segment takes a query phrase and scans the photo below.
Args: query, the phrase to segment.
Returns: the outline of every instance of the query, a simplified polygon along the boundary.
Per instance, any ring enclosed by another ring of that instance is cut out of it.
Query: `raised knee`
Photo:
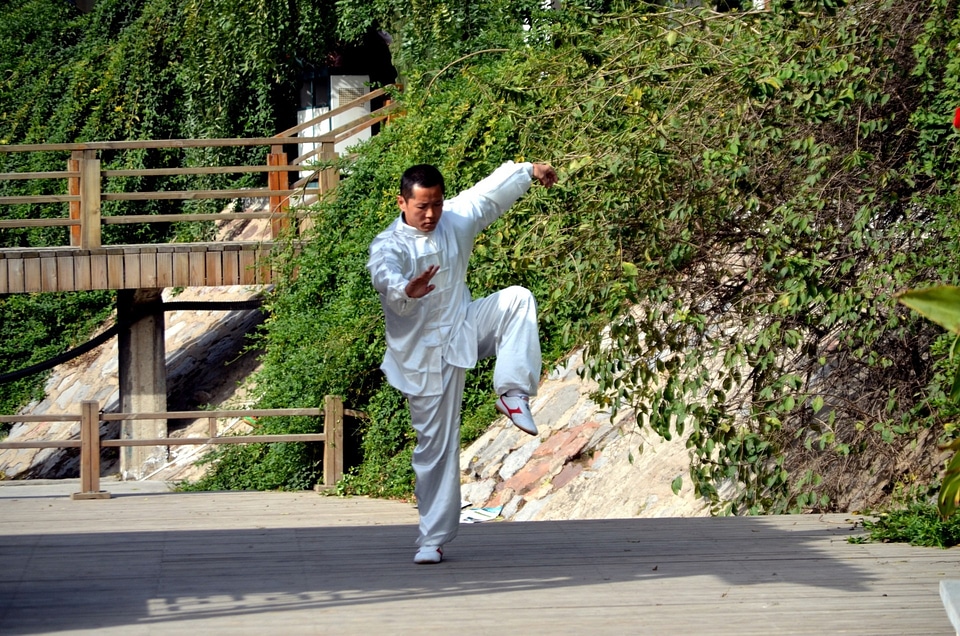
[[[506,302],[501,307],[507,307],[522,308],[536,312],[537,308],[535,299],[531,291],[521,286],[512,286],[503,290],[502,296]]]
[[[512,299],[519,301],[527,301],[532,302],[535,300],[533,294],[527,288],[520,286],[512,286],[505,289],[504,292],[508,293]]]

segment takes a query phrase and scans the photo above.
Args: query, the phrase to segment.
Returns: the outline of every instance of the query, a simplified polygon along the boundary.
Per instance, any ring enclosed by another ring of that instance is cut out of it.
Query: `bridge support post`
[[[156,413],[167,411],[167,395],[165,353],[165,328],[161,289],[137,289],[133,290],[118,290],[117,311],[118,323],[133,322],[129,328],[121,329],[118,336],[120,401],[121,413]],[[141,479],[167,461],[167,446],[126,446],[121,448],[120,470],[123,480]],[[167,436],[167,420],[125,420],[121,425],[121,439],[159,439]]]

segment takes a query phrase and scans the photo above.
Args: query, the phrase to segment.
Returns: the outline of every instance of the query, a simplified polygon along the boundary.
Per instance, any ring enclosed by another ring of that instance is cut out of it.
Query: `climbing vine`
[[[410,163],[434,162],[446,173],[451,192],[470,185],[506,159],[551,161],[560,171],[561,184],[549,192],[536,189],[478,239],[468,283],[477,296],[511,284],[526,285],[538,298],[547,361],[586,344],[584,374],[600,385],[595,400],[612,410],[635,408],[639,422],[664,436],[685,435],[693,460],[690,478],[719,514],[845,509],[875,506],[900,485],[935,480],[939,467],[931,451],[953,409],[946,397],[957,366],[940,331],[895,305],[894,293],[927,281],[957,284],[956,134],[949,124],[960,97],[957,56],[960,31],[955,0],[775,1],[769,10],[719,12],[632,2],[568,2],[558,11],[542,11],[539,2],[488,0],[468,3],[340,0],[335,5],[342,36],[380,27],[394,35],[395,60],[405,77],[397,117],[346,165],[338,196],[313,208],[314,233],[282,262],[291,273],[271,298],[271,315],[261,335],[265,367],[256,379],[262,406],[316,406],[328,392],[372,416],[349,432],[364,451],[341,490],[391,495],[409,494],[411,435],[402,400],[376,370],[383,352],[381,312],[364,267],[369,240],[395,217],[396,176]],[[254,38],[252,47],[264,55],[221,77],[206,67],[239,59],[230,36],[264,19],[250,8],[182,23],[182,35],[207,44],[174,59],[176,103],[195,130],[254,130],[270,117],[254,107],[282,88],[273,79],[299,51]],[[221,487],[302,487],[318,479],[318,460],[300,447],[269,447],[217,456],[208,483]],[[468,438],[491,420],[488,365],[470,375],[463,416]],[[63,42],[81,42],[80,22],[62,21]],[[103,122],[129,122],[127,100],[120,111],[96,112]],[[270,13],[281,31],[298,20]],[[270,423],[270,427],[306,426],[300,421]],[[183,12],[207,5],[185,3]]]
[[[411,162],[434,161],[451,177],[450,189],[467,186],[505,159],[545,159],[560,168],[561,184],[549,193],[535,191],[478,240],[469,285],[479,295],[512,283],[529,286],[539,298],[544,346],[553,358],[587,341],[585,374],[600,383],[596,399],[614,410],[633,406],[640,422],[665,436],[688,435],[694,485],[721,512],[776,512],[873,506],[900,480],[936,478],[937,465],[927,453],[908,454],[924,435],[940,436],[944,414],[935,409],[947,373],[938,332],[895,307],[893,293],[920,280],[955,281],[957,228],[952,180],[957,165],[949,123],[957,93],[952,52],[957,32],[954,2],[775,3],[770,11],[719,13],[640,4],[568,5],[561,12],[530,11],[529,30],[505,30],[473,42],[478,56],[456,51],[407,63],[402,117],[362,149],[336,201],[317,208],[317,238],[296,259],[298,278],[279,290],[265,336],[264,392],[269,398],[302,394],[304,377],[316,395],[335,387],[376,415],[364,429],[365,461],[345,482],[350,490],[395,494],[411,484],[403,459],[412,444],[401,403],[375,371],[383,348],[379,311],[363,267],[370,238],[394,217],[395,177]],[[480,371],[469,387],[465,418],[482,417],[490,382]],[[875,475],[864,490],[854,489],[866,473]],[[401,2],[375,4],[396,13]]]
[[[111,140],[254,136],[269,136],[295,124],[300,78],[305,66],[321,64],[337,40],[332,2],[296,2],[268,3],[239,0],[192,1],[173,3],[160,1],[98,0],[90,14],[83,14],[66,1],[29,0],[0,5],[0,145]],[[102,315],[113,301],[110,293],[55,297],[44,295],[0,297],[0,328],[10,337],[3,342],[0,371],[12,371],[60,352],[89,333],[88,317]],[[104,169],[132,169],[198,165],[263,163],[263,148],[252,150],[141,150],[101,153]],[[251,176],[214,175],[179,177],[127,177],[104,180],[105,191],[212,189],[255,185]],[[139,243],[202,238],[175,225],[105,225],[104,243]],[[218,211],[222,201],[148,202],[105,202],[104,215]],[[69,153],[0,153],[0,172],[64,171]],[[0,228],[0,246],[67,245],[66,228]],[[3,413],[12,413],[42,389],[43,377],[38,375],[12,385],[0,385]],[[64,180],[2,180],[0,195],[64,194]],[[0,211],[6,219],[64,216],[63,205],[4,205]],[[56,320],[33,320],[48,314],[58,302],[64,310]],[[76,333],[68,316],[87,326]],[[202,224],[178,224],[193,229]]]

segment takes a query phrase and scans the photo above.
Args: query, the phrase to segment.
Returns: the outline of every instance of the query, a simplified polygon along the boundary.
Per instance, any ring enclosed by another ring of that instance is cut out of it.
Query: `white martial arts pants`
[[[415,491],[420,519],[419,545],[443,545],[452,540],[458,532],[461,500],[459,467],[461,408],[466,370],[444,363],[442,371],[443,394],[435,396],[407,396],[413,426],[417,434],[417,445],[413,453],[412,464],[416,477]],[[472,302],[468,309],[468,318],[477,326],[479,358],[495,356],[494,387],[498,396],[514,389],[530,396],[536,395],[541,369],[541,358],[535,300],[529,291],[521,287],[511,287]]]

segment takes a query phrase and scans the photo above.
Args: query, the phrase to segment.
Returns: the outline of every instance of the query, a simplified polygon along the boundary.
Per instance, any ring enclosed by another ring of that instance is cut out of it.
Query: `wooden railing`
[[[72,495],[72,499],[102,499],[110,497],[110,493],[100,489],[100,454],[102,448],[136,446],[209,445],[290,442],[324,442],[323,474],[324,487],[331,489],[343,475],[344,416],[365,417],[363,413],[344,408],[341,398],[327,395],[323,408],[218,410],[208,411],[178,411],[158,413],[102,413],[97,401],[82,401],[80,414],[40,415],[12,415],[0,416],[0,422],[14,423],[80,422],[80,439],[0,442],[0,449],[59,448],[79,448],[81,490]],[[118,439],[100,440],[100,422],[168,419],[200,419],[207,418],[208,428],[206,437],[192,438]],[[268,435],[218,435],[217,418],[270,417],[277,416],[324,417],[323,433]]]
[[[185,139],[42,144],[0,145],[0,153],[19,153],[62,151],[71,153],[65,171],[0,173],[0,180],[67,179],[66,194],[19,196],[0,196],[0,205],[68,203],[68,217],[58,218],[24,219],[0,219],[0,228],[70,227],[70,245],[87,250],[101,247],[101,226],[112,224],[217,221],[235,219],[270,219],[274,238],[289,224],[289,203],[292,196],[321,196],[334,189],[338,179],[336,170],[328,166],[335,158],[335,145],[386,120],[391,108],[390,104],[321,136],[296,136],[302,131],[387,94],[386,89],[378,89],[338,108],[284,131],[273,137],[238,139]],[[191,167],[140,169],[102,169],[98,152],[143,149],[254,147],[270,147],[264,165]],[[226,174],[267,173],[268,188],[137,192],[112,192],[102,190],[104,178]],[[269,211],[211,214],[174,214],[101,216],[102,203],[109,201],[232,199],[270,197]],[[304,166],[317,158],[327,166],[319,171],[317,187],[308,187],[312,177],[303,178],[289,185],[289,173],[304,170]],[[317,143],[317,148],[289,162],[283,144]]]

